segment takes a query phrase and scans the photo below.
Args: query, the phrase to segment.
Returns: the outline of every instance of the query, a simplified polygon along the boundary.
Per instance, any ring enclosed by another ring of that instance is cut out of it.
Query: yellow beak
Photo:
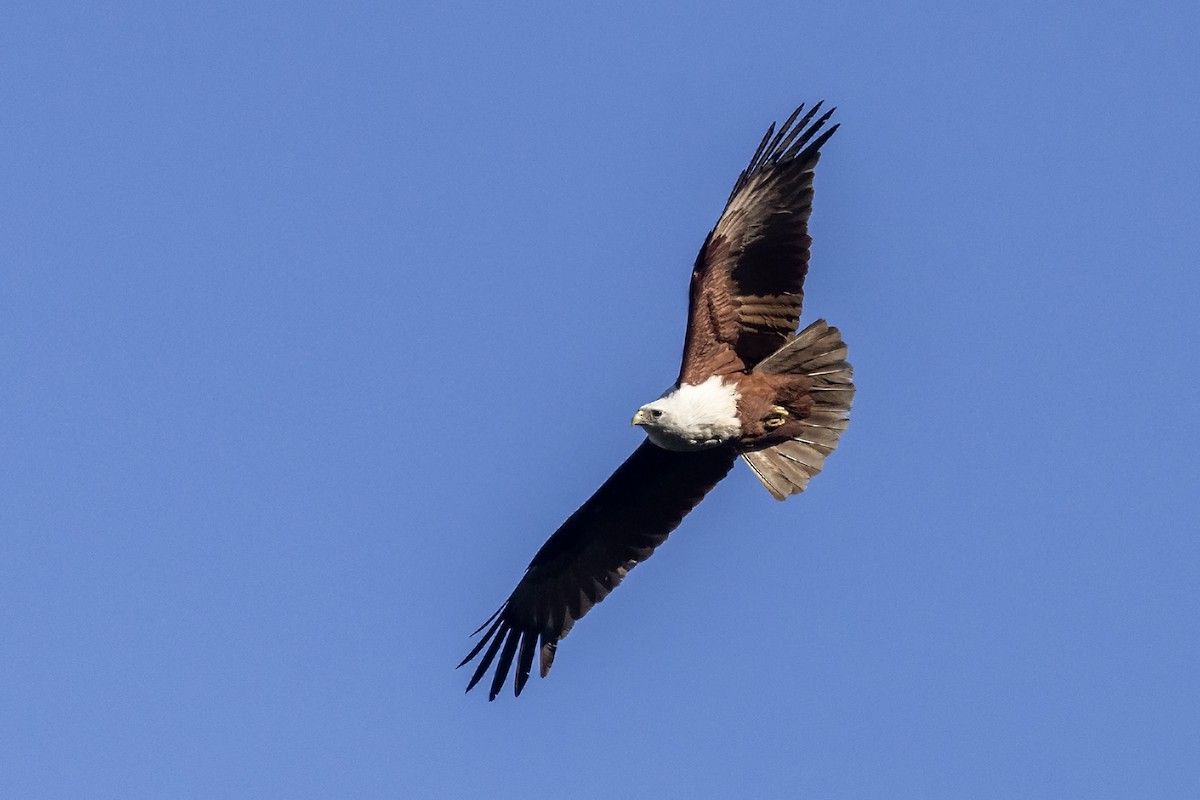
[[[639,409],[635,414],[632,419],[631,425],[635,426],[644,424],[649,421],[649,417],[644,409]]]

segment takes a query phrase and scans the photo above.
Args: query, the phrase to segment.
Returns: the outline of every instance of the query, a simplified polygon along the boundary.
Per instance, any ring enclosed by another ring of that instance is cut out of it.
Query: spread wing
[[[646,440],[594,494],[541,547],[507,601],[476,633],[488,629],[459,667],[484,653],[466,689],[470,691],[496,661],[488,699],[495,699],[516,658],[515,693],[519,696],[529,676],[535,652],[539,653],[540,673],[544,678],[552,665],[558,641],[565,637],[574,623],[611,592],[635,565],[648,558],[683,518],[732,467],[737,453],[729,446],[694,452],[671,452],[658,447]]]
[[[713,375],[747,370],[775,351],[795,333],[799,320],[811,241],[807,231],[813,193],[813,172],[822,145],[837,131],[837,124],[821,132],[833,109],[813,120],[820,107],[820,102],[801,117],[802,104],[776,133],[772,124],[749,163],[736,182],[723,213],[701,249],[692,272],[689,313],[680,382],[698,383]]]

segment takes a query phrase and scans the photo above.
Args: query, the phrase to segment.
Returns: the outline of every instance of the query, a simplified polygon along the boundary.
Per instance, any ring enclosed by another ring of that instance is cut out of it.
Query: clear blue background
[[[0,789],[5,798],[613,797],[1194,798],[1200,795],[1200,414],[1196,325],[1200,293],[1200,11],[1191,3],[917,3],[499,4],[7,4],[0,17]],[[468,633],[505,598],[538,545],[640,441],[629,415],[676,377],[691,260],[767,124],[820,97],[838,105],[842,126],[819,167],[805,321],[825,316],[848,338],[859,389],[850,432],[805,496],[777,504],[741,466],[628,581],[566,639],[549,680],[534,679],[520,700],[463,694]]]

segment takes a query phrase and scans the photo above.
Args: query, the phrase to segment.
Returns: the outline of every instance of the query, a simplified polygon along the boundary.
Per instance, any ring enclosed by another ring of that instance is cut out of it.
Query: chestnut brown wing
[[[807,231],[813,194],[813,171],[823,146],[838,128],[836,124],[821,132],[833,109],[814,119],[820,108],[820,102],[801,117],[804,106],[799,107],[777,132],[772,124],[745,170],[740,174],[720,218],[699,252],[691,278],[689,313],[680,382],[699,383],[711,375],[747,370],[782,346],[797,331],[811,241]]]

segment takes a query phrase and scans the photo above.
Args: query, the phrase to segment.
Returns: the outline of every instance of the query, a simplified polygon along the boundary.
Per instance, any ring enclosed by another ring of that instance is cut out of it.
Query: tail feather
[[[836,448],[841,434],[848,426],[848,416],[854,393],[851,365],[845,361],[848,351],[837,329],[819,319],[758,365],[755,370],[775,374],[796,372],[806,374],[813,379],[812,396],[815,404],[812,413],[800,423],[805,427],[802,434],[783,443],[761,450],[742,453],[742,457],[771,494],[780,500],[803,491],[812,477],[821,471],[825,459]]]

